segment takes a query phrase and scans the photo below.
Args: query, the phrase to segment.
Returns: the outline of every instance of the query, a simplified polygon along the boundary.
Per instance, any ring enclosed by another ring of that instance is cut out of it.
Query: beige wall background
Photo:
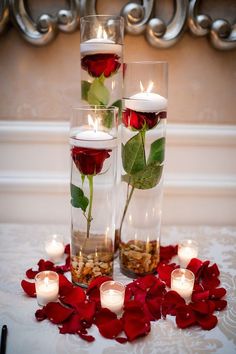
[[[60,33],[54,42],[47,46],[39,48],[31,45],[24,41],[13,27],[8,32],[0,37],[0,120],[68,120],[70,115],[70,107],[80,103],[80,35],[79,31],[72,34],[66,34]],[[236,124],[236,50],[226,51],[218,51],[211,47],[206,38],[193,37],[187,31],[182,38],[175,46],[168,49],[157,49],[150,46],[142,35],[138,36],[126,35],[124,45],[124,61],[143,60],[166,60],[169,64],[169,104],[168,119],[172,123],[221,124]]]

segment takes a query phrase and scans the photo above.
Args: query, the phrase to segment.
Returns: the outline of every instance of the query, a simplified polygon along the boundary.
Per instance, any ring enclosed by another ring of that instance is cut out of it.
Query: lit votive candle
[[[198,243],[195,241],[186,239],[181,241],[178,246],[178,256],[180,264],[180,265],[182,268],[186,268],[188,264],[191,260],[192,258],[196,258],[198,255]]]
[[[57,273],[52,271],[42,271],[35,276],[36,293],[38,305],[45,306],[47,303],[57,301],[58,297],[59,285],[59,277]]]
[[[190,270],[181,268],[172,271],[171,276],[171,290],[175,291],[188,302],[191,300],[195,278],[194,274]]]
[[[54,262],[59,262],[61,259],[64,253],[64,245],[63,238],[61,235],[55,234],[53,235],[51,235],[45,243],[45,250],[51,261],[52,260]]]
[[[107,308],[113,312],[119,315],[122,311],[124,302],[125,291],[125,287],[122,283],[114,281],[105,281],[100,287],[100,294],[101,304],[102,308]]]

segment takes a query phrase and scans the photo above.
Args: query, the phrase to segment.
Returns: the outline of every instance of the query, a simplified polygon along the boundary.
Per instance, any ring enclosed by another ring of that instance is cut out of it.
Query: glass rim
[[[58,273],[57,273],[54,271],[48,270],[44,270],[46,271],[42,271],[36,274],[35,277],[35,281],[40,279],[43,276],[41,275],[45,275],[45,277],[49,275],[49,274],[53,276],[55,279],[55,280],[59,279],[59,277]]]
[[[184,275],[186,275],[186,278],[188,281],[192,281],[192,279],[187,278],[188,274],[189,275],[194,279],[195,277],[194,273],[190,270],[185,268],[178,268],[174,269],[171,273],[171,279],[173,275],[173,278],[176,277],[178,272]]]
[[[180,240],[178,246],[189,246],[193,245],[194,246],[199,247],[199,245],[197,241],[196,240],[188,239],[182,239],[184,240]]]
[[[122,283],[118,281],[110,280],[103,282],[100,286],[100,291],[104,289],[101,288],[109,283],[112,284],[110,285],[116,284],[122,288],[122,291],[126,290],[125,289],[125,285]]]
[[[123,16],[119,15],[105,14],[107,15],[101,14],[94,14],[92,15],[87,15],[80,17],[80,21],[89,21],[89,20],[94,18],[105,19],[103,20],[107,19],[120,20],[118,21],[124,22],[124,20]]]
[[[153,60],[151,61],[145,60],[147,61],[143,60],[145,61],[127,61],[123,63],[126,64],[163,64],[167,65],[166,64],[168,65],[168,62],[166,61],[157,61]]]
[[[84,111],[102,111],[111,111],[118,112],[119,110],[119,108],[115,106],[104,107],[103,105],[92,105],[90,106],[86,105],[83,105],[79,106],[72,106],[71,108],[72,112],[75,111],[83,110]]]

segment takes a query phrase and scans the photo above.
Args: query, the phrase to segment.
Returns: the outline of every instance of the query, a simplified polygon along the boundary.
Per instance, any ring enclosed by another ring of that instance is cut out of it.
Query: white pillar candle
[[[61,235],[53,234],[55,235],[51,235],[45,243],[45,250],[51,261],[56,262],[60,261],[64,253],[64,247],[63,238]]]
[[[101,305],[103,308],[107,308],[113,312],[117,314],[121,314],[124,302],[125,289],[124,285],[118,282],[112,281],[107,281],[102,284],[100,288],[100,295]]]
[[[35,281],[36,291],[37,301],[39,305],[44,306],[48,303],[57,301],[58,297],[59,285],[59,277],[57,273],[52,271],[45,271],[38,273],[35,277]]]
[[[183,240],[179,243],[178,248],[178,256],[180,264],[180,266],[185,269],[192,258],[196,258],[198,255],[198,245],[196,241],[190,240]]]
[[[190,301],[192,295],[195,278],[194,274],[190,271],[191,270],[179,268],[172,271],[171,276],[171,290],[173,290],[177,292],[182,297],[187,301]]]

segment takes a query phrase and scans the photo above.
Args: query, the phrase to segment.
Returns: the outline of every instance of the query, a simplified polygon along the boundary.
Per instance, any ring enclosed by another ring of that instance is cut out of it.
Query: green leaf
[[[109,93],[108,89],[104,86],[103,81],[98,78],[95,78],[91,84],[87,94],[87,100],[90,105],[107,105],[109,101]]]
[[[119,112],[119,117],[121,117],[122,109],[122,100],[118,100],[114,102],[110,105],[113,106],[114,106],[118,108]]]
[[[163,166],[161,166],[156,164],[152,164],[147,166],[144,170],[140,171],[135,174],[131,176],[127,174],[122,176],[122,181],[124,181],[128,183],[132,186],[138,189],[150,189],[156,186],[159,182],[161,178],[163,169]]]
[[[164,161],[165,147],[165,138],[160,138],[152,143],[151,145],[150,152],[147,163],[149,165],[155,162],[157,162],[161,165]]]
[[[88,100],[88,92],[90,88],[91,84],[90,82],[83,80],[82,79],[81,86],[81,91],[82,99],[86,101]]]
[[[71,185],[71,205],[76,208],[80,208],[85,212],[89,203],[89,199],[85,196],[83,190],[80,188],[72,184]]]
[[[122,161],[125,172],[131,175],[136,173],[144,169],[146,165],[145,154],[144,146],[143,142],[142,133],[140,132],[130,139],[128,141],[125,145],[123,143],[122,146]]]

